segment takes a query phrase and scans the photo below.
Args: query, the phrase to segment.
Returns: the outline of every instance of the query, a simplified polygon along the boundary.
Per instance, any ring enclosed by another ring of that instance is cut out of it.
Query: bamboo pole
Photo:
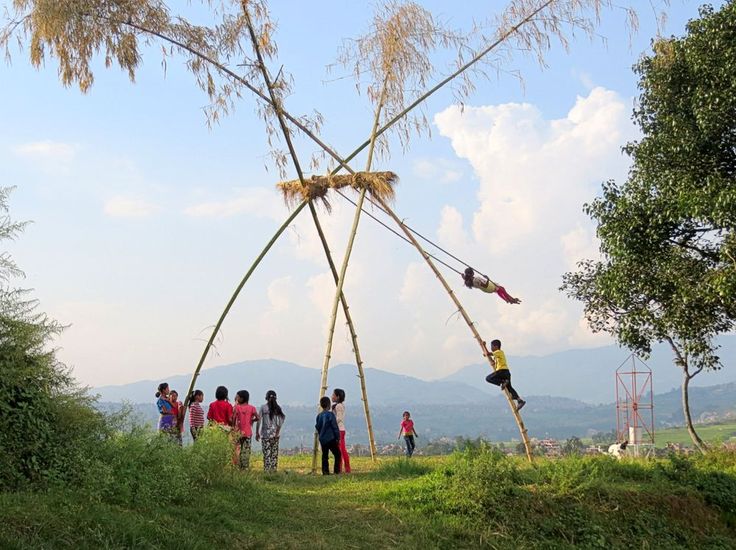
[[[201,52],[163,34],[128,21],[119,22],[160,38],[186,50],[214,66],[223,73],[244,85],[258,97],[265,102],[270,104],[339,163],[333,173],[337,173],[341,167],[353,172],[347,163],[356,156],[378,136],[385,132],[399,120],[437,91],[477,62],[531,20],[544,9],[554,3],[554,0],[549,0],[528,14],[501,36],[467,63],[426,92],[382,127],[373,133],[372,138],[363,143],[344,159],[339,156],[336,152],[305,126],[254,87],[242,77],[236,74],[221,63],[207,56]],[[443,284],[453,300],[459,307],[460,311],[464,313],[463,309],[437,269],[419,244],[392,211],[388,211],[420,252]],[[465,313],[464,316],[476,338],[482,340]],[[517,412],[517,421],[524,437],[526,431]],[[202,358],[193,378],[193,382],[201,367]],[[211,343],[212,338],[203,355],[205,357]],[[531,460],[528,445],[525,438],[528,456]]]
[[[348,325],[360,380],[363,406],[367,429],[372,462],[376,460],[376,451],[375,440],[369,406],[362,359],[358,342],[357,334],[345,295],[340,284],[340,279],[314,204],[309,200],[309,209],[335,283],[338,289],[339,299]],[[303,187],[305,185],[304,176],[288,129],[284,119],[284,111],[281,100],[276,94],[274,87],[257,41],[248,9],[244,6],[247,25],[253,48],[258,60],[260,70],[269,93],[271,103],[277,116],[285,140],[300,181]],[[324,393],[326,389],[326,377],[322,384]],[[317,465],[313,463],[313,471]]]
[[[306,205],[308,201],[303,201],[287,218],[279,228],[250,267],[236,288],[217,321],[195,369],[188,389],[184,403],[185,410],[189,402],[191,394],[194,389],[195,384],[208,353],[226,317],[241,291],[252,274],[276,241]]]
[[[319,399],[323,396],[327,390],[328,369],[331,356],[337,313],[339,302],[339,297],[342,292],[347,268],[357,232],[362,204],[365,196],[365,189],[362,189],[359,198],[345,254],[338,278],[333,305],[331,312],[325,355],[321,373],[321,380],[319,394]],[[312,472],[316,472],[317,466],[318,442],[318,435],[315,431],[314,438],[312,465]]]
[[[369,443],[369,448],[372,461],[375,462],[377,455],[375,440],[367,393],[362,357],[358,345],[357,336],[344,292],[341,292],[340,296],[343,310],[349,330],[356,360],[361,388],[361,396],[367,428]],[[313,217],[319,236],[325,250],[329,253],[329,248],[315,210]],[[327,253],[327,258],[336,286],[339,281],[339,276],[332,258],[331,254]],[[314,204],[310,201],[310,209],[314,210]]]
[[[433,262],[427,253],[404,224],[387,204],[379,197],[374,198],[388,214],[399,226],[425,260],[443,286],[465,321],[482,350],[484,356],[489,362],[491,367],[495,372],[495,364],[491,359],[482,337],[452,289]],[[530,443],[527,431],[519,412],[514,404],[509,391],[505,388],[504,391],[510,408],[518,426],[528,459],[531,463],[533,460]]]
[[[361,190],[357,201],[351,230],[343,259],[330,318],[325,356],[322,369],[321,379],[320,398],[327,389],[328,368],[331,356],[337,312],[338,298],[342,291],[349,261],[356,236],[366,192],[365,186]],[[384,80],[379,101],[377,105],[371,134],[372,136],[366,166],[366,171],[370,170],[372,162],[381,110],[386,97],[389,74],[387,73]],[[315,433],[313,449],[312,471],[316,473],[317,463],[318,441],[317,434]],[[364,377],[361,364],[359,371],[364,403],[367,404],[367,394],[365,388]],[[371,432],[372,426],[369,415],[367,418]]]

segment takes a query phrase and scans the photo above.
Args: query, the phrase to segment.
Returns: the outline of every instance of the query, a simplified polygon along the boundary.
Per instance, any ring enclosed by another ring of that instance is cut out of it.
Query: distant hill
[[[582,350],[571,350],[543,356],[513,356],[513,350],[507,350],[508,362],[513,374],[514,387],[523,395],[551,395],[575,399],[590,403],[607,403],[615,400],[615,371],[631,353],[614,345]],[[672,351],[662,344],[654,348],[651,357],[645,362],[653,370],[653,388],[655,393],[681,387],[681,371],[672,364]],[[718,371],[702,372],[691,382],[696,386],[708,386],[736,381],[736,336],[727,335],[719,338],[720,349],[719,353],[724,367]],[[490,394],[497,392],[495,388],[485,383],[484,378],[490,372],[488,364],[474,364],[462,368],[456,372],[439,380],[465,383]]]
[[[441,437],[484,437],[494,440],[509,440],[520,436],[508,407],[499,390],[483,381],[490,368],[486,365],[470,365],[443,379],[428,381],[375,369],[365,369],[376,438],[380,442],[395,440],[402,410],[411,410],[422,440]],[[531,436],[565,438],[573,435],[584,436],[596,431],[609,431],[615,427],[614,371],[630,354],[613,346],[587,350],[573,350],[542,357],[509,357],[515,385],[528,402],[523,415]],[[293,446],[311,440],[320,376],[319,370],[273,359],[249,361],[205,369],[196,385],[206,393],[205,403],[211,402],[218,384],[228,387],[232,398],[238,389],[249,389],[253,405],[261,404],[267,390],[275,388],[288,416],[288,427],[284,432],[284,445]],[[728,336],[721,339],[724,368],[720,371],[700,374],[695,380],[701,386],[724,380],[730,383],[705,387],[691,386],[691,405],[694,418],[703,421],[724,417],[736,410],[736,337]],[[657,348],[648,362],[654,373],[655,417],[658,427],[676,426],[684,423],[680,400],[680,372],[673,366],[667,349]],[[124,385],[97,388],[103,408],[115,409],[124,400],[137,404],[134,409],[145,422],[155,423],[154,393],[160,380],[147,380]],[[339,365],[330,369],[329,388],[341,387],[346,390],[350,441],[365,443],[367,439],[356,367],[352,365]],[[190,376],[179,375],[166,378],[172,388],[185,393]]]
[[[371,410],[376,440],[380,443],[395,441],[402,411],[409,408],[416,423],[421,445],[425,441],[442,437],[483,437],[490,440],[507,441],[520,438],[505,398],[499,393],[485,396],[483,401],[473,402],[461,400],[451,404],[404,403],[388,404],[374,399]],[[608,432],[616,426],[614,403],[594,405],[565,398],[530,395],[522,415],[532,437],[548,437],[564,439],[574,435],[581,437],[600,431]],[[694,419],[704,421],[736,416],[736,383],[704,388],[692,388],[691,405]],[[315,406],[295,405],[284,405],[287,421],[282,437],[285,446],[310,445],[315,415]],[[654,397],[656,428],[682,425],[684,421],[681,408],[679,390],[674,390]],[[365,444],[368,440],[360,399],[348,400],[347,421],[350,442]],[[141,421],[155,425],[158,417],[153,401],[134,405],[135,413]],[[102,403],[101,407],[110,410],[118,409],[121,403]]]
[[[251,394],[251,402],[256,404],[262,401],[267,390],[275,389],[282,404],[293,406],[316,406],[318,399],[317,393],[320,383],[320,371],[283,361],[269,359],[242,362],[203,370],[195,386],[205,392],[207,402],[213,398],[215,387],[225,385],[230,391],[231,398],[240,389],[247,389]],[[451,404],[461,402],[480,402],[488,400],[488,395],[480,390],[457,381],[427,381],[374,369],[365,369],[369,402],[373,405],[386,405],[409,406],[417,404]],[[135,403],[153,402],[159,380],[147,380],[124,385],[99,387],[93,390],[105,402],[129,401]],[[360,388],[355,365],[337,365],[329,370],[330,388],[340,387],[346,390],[349,401],[359,404]],[[183,395],[191,381],[189,375],[178,375],[165,378],[171,387]]]
[[[536,395],[551,395],[594,404],[614,401],[615,371],[630,353],[615,346],[582,350],[572,350],[538,357],[532,356],[516,357],[510,352],[508,356],[515,386],[523,396]],[[488,395],[498,395],[498,389],[483,380],[490,371],[487,363],[467,366],[439,380],[429,381],[370,368],[365,370],[370,403],[376,405],[475,403],[484,402]],[[210,399],[218,385],[225,385],[233,393],[239,389],[249,389],[255,402],[260,401],[268,389],[275,389],[283,403],[291,405],[312,405],[316,400],[320,377],[319,370],[273,359],[263,359],[210,368],[202,372],[197,384]],[[663,393],[681,385],[681,373],[672,363],[671,351],[662,346],[657,346],[647,364],[653,371],[653,386],[655,393]],[[736,336],[729,335],[720,338],[723,369],[712,372],[703,372],[694,379],[694,386],[708,386],[736,381]],[[123,385],[95,388],[102,401],[150,402],[160,380],[146,380]],[[356,366],[338,365],[330,369],[330,388],[343,387],[351,400],[360,395]],[[189,385],[189,375],[177,375],[166,378],[171,387],[183,393]]]

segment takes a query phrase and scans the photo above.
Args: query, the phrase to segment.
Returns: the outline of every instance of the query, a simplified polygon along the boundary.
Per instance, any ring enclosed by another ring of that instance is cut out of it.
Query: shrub
[[[420,476],[429,473],[433,468],[417,459],[406,459],[400,458],[381,462],[379,466],[375,471],[375,475],[386,478],[409,477]]]
[[[119,433],[107,440],[100,441],[81,480],[81,489],[93,499],[114,504],[125,505],[134,502],[144,505],[153,504],[163,498],[172,503],[185,503],[194,495],[197,489],[214,484],[223,478],[231,469],[232,447],[225,433],[217,429],[206,429],[195,444],[182,448],[168,438],[142,426],[127,433]]]
[[[83,392],[77,389],[67,368],[58,361],[52,348],[52,340],[63,328],[37,311],[37,302],[29,298],[26,291],[11,287],[9,280],[23,274],[7,254],[0,253],[0,483],[5,489],[16,490],[26,487],[41,487],[73,477],[90,441],[104,437],[105,422],[103,416],[93,410]],[[7,202],[10,189],[0,187],[0,241],[14,238],[25,225],[10,221]]]

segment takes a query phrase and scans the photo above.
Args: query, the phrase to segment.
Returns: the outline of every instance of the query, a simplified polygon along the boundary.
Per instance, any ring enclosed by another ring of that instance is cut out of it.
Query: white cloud
[[[426,295],[426,289],[431,280],[431,275],[424,263],[414,262],[407,266],[399,294],[399,300],[404,303],[421,302],[422,298]]]
[[[591,75],[589,72],[576,69],[573,68],[571,71],[571,75],[583,85],[587,90],[591,90],[595,88],[595,84]]]
[[[564,119],[545,120],[537,108],[528,104],[509,104],[481,107],[466,107],[464,111],[452,106],[434,117],[441,134],[450,138],[456,152],[471,163],[480,181],[479,198],[481,204],[473,217],[474,238],[496,256],[524,244],[528,246],[540,238],[546,241],[551,237],[569,231],[581,218],[582,203],[590,199],[600,182],[608,178],[621,175],[627,163],[620,153],[620,147],[632,133],[626,106],[616,93],[596,87],[587,97],[578,97],[575,105]]]
[[[567,270],[571,270],[575,269],[578,262],[584,259],[595,259],[599,257],[598,245],[598,241],[591,228],[578,224],[575,228],[560,237],[565,264]]]
[[[470,163],[479,182],[477,206],[472,210],[470,230],[466,231],[462,213],[448,204],[442,210],[437,233],[442,243],[483,270],[524,302],[518,306],[505,305],[497,296],[461,289],[457,293],[484,336],[494,335],[507,342],[511,354],[542,353],[559,350],[575,343],[582,345],[603,341],[605,337],[592,336],[581,320],[580,305],[573,303],[559,292],[562,273],[574,267],[577,260],[598,255],[592,222],[582,212],[582,204],[594,198],[603,180],[625,178],[629,160],[620,153],[621,145],[636,135],[628,116],[629,107],[615,92],[595,87],[586,97],[578,97],[565,117],[548,120],[535,105],[514,103],[466,108],[451,107],[436,115],[434,119],[441,135],[448,137],[456,154]],[[445,344],[457,356],[464,356],[462,344],[439,333],[432,338]],[[422,308],[422,295],[408,288],[405,281],[402,299]],[[445,318],[447,314],[435,307],[432,317]],[[449,281],[455,286],[453,275]]]
[[[51,161],[57,163],[68,163],[73,160],[79,148],[77,145],[63,142],[57,142],[50,140],[42,140],[44,141],[31,142],[19,145],[12,149],[15,154],[19,156],[31,159],[43,161]]]
[[[414,161],[412,165],[412,171],[415,176],[421,179],[428,180],[434,180],[443,183],[454,183],[459,181],[463,178],[464,174],[463,170],[459,167],[457,162],[442,158],[431,159],[425,158],[419,158]]]
[[[106,201],[104,207],[104,213],[110,217],[123,218],[142,218],[150,216],[160,210],[158,206],[144,200],[120,196],[116,196]]]
[[[452,248],[459,248],[464,246],[467,242],[468,238],[464,225],[462,214],[454,207],[447,205],[442,209],[440,222],[437,233],[441,243]]]
[[[309,298],[311,302],[320,313],[320,322],[323,326],[327,321],[331,312],[332,302],[335,292],[335,286],[334,279],[331,273],[327,271],[309,278],[306,284],[309,292]]]
[[[49,187],[58,187],[59,177],[69,174],[80,148],[77,144],[48,140],[43,140],[21,144],[12,148],[11,152],[16,156],[30,163],[33,168],[43,173],[54,176],[52,181],[55,185]],[[50,195],[55,196],[54,191],[46,190]]]
[[[280,312],[288,310],[291,302],[291,296],[294,286],[293,281],[291,276],[286,276],[273,280],[267,288],[267,295],[273,311],[276,312]]]
[[[236,190],[235,195],[230,199],[205,201],[188,207],[183,211],[185,215],[196,218],[225,218],[245,214],[265,217],[276,220],[284,220],[288,214],[281,198],[276,194],[274,190],[267,187],[250,187],[243,189]]]
[[[258,325],[258,332],[263,341],[270,341],[275,337],[283,337],[285,325],[282,315],[293,315],[295,309],[299,307],[298,304],[293,304],[295,285],[292,276],[285,276],[273,280],[266,288],[266,294],[270,307],[261,316]]]

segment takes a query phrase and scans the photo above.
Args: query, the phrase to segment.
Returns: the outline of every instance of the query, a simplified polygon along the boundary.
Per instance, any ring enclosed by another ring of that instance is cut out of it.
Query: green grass
[[[240,548],[454,548],[675,547],[736,548],[736,455],[719,454],[706,458],[676,458],[647,462],[618,462],[607,457],[540,460],[532,466],[517,458],[507,458],[491,452],[470,452],[448,457],[417,457],[408,462],[404,459],[385,459],[375,466],[368,459],[354,458],[351,476],[325,476],[309,474],[310,457],[282,457],[278,474],[265,475],[257,458],[250,473],[231,471],[193,492],[188,499],[167,498],[168,488],[161,485],[158,500],[120,502],[103,494],[92,497],[83,490],[53,490],[43,493],[0,493],[0,548],[104,547],[109,548],[211,548],[221,546]]]
[[[736,421],[729,423],[723,423],[700,425],[695,426],[697,432],[703,440],[709,443],[728,442],[736,442]],[[661,448],[666,446],[667,442],[692,446],[692,441],[685,427],[678,427],[676,428],[662,429],[656,432],[655,436],[656,446]]]

